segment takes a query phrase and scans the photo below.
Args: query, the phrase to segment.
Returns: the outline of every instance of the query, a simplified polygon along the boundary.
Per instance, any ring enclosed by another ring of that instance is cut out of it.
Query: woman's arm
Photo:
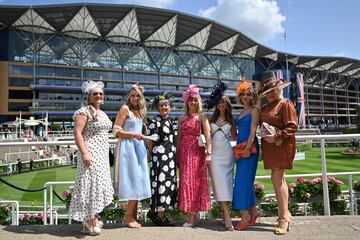
[[[140,140],[144,139],[144,135],[140,133],[135,133],[123,130],[123,126],[125,121],[128,116],[128,107],[125,105],[123,105],[120,109],[117,115],[114,126],[114,135],[118,138],[135,138],[139,140]]]
[[[89,167],[91,163],[91,157],[85,144],[85,142],[82,133],[83,132],[87,122],[88,118],[88,116],[87,115],[83,113],[80,113],[75,116],[74,131],[74,136],[76,145],[82,157],[83,162],[86,167]]]
[[[236,123],[234,119],[233,118],[233,122],[231,124],[231,141],[236,141],[237,139],[237,134]]]
[[[254,141],[256,136],[256,132],[259,120],[259,116],[260,114],[258,108],[254,107],[251,111],[251,117],[252,117],[250,129],[250,133],[248,139],[247,145],[245,149],[248,150],[250,150],[252,145]]]
[[[178,120],[177,132],[176,147],[176,161],[178,165],[179,159],[179,154],[180,156],[179,152],[181,151],[179,151],[181,139],[182,136],[181,131],[181,124],[182,122],[185,118],[185,116],[180,116]]]
[[[206,162],[212,161],[211,160],[212,143],[211,141],[211,130],[209,122],[205,114],[203,112],[200,116],[200,120],[202,124],[206,140]]]
[[[281,111],[281,116],[283,117],[284,129],[275,134],[275,142],[277,146],[280,146],[284,140],[295,134],[298,128],[298,120],[296,110],[292,102],[288,100],[286,100],[283,105]]]

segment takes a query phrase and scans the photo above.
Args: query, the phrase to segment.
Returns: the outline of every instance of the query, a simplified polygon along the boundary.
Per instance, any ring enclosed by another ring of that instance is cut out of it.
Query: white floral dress
[[[112,127],[112,123],[105,112],[99,111],[96,122],[93,120],[87,109],[84,107],[75,112],[73,118],[80,113],[85,113],[88,117],[88,121],[83,131],[83,136],[86,146],[91,157],[91,164],[88,168],[84,166],[81,154],[78,154],[77,168],[77,172],[74,189],[72,194],[69,212],[71,217],[75,220],[82,221],[95,217],[98,213],[102,212],[104,208],[112,202],[114,192],[111,179],[109,161],[109,146],[108,135],[109,131]]]

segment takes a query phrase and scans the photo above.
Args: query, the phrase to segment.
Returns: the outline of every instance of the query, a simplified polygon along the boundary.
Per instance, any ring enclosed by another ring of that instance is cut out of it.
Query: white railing
[[[325,140],[351,139],[360,139],[360,134],[343,134],[339,135],[314,135],[296,136],[296,140],[320,140],[321,144],[321,153],[322,171],[321,175],[323,179],[323,188],[324,208],[324,212],[325,216],[330,216],[330,205],[328,187],[328,183],[326,161],[325,144]],[[0,147],[7,147],[16,145],[17,146],[29,146],[44,145],[48,146],[67,145],[75,145],[74,140],[60,141],[38,142],[30,142],[8,143],[0,143]],[[50,212],[52,212],[52,192],[53,188],[51,183],[47,183],[50,187],[50,193],[51,191],[50,198],[50,205],[51,207]],[[44,212],[46,212],[46,197],[45,192],[47,195],[47,189],[44,192]],[[110,144],[115,144],[117,141],[117,139],[109,139]],[[58,182],[52,182],[55,184],[70,184],[73,182],[65,182],[67,183],[62,182],[56,183]],[[52,218],[50,213],[50,222],[53,223]],[[319,174],[315,174],[314,176],[319,176]],[[270,176],[262,176],[265,178]],[[306,176],[303,173],[302,176]],[[45,218],[44,222],[45,224],[46,220]]]
[[[18,226],[19,224],[19,202],[14,200],[0,200],[0,203],[10,203],[12,206],[12,225],[14,225]]]
[[[44,212],[44,216],[43,221],[44,225],[47,225],[47,217],[46,219],[47,213],[47,208],[48,204],[47,200],[48,190],[48,188],[50,193],[49,198],[49,213],[51,213],[53,212],[53,194],[54,186],[59,185],[72,185],[76,182],[72,181],[63,181],[61,182],[46,182],[44,185],[45,190],[44,191],[44,206],[43,210]],[[50,214],[49,224],[52,225],[54,224],[53,218],[52,214]]]
[[[360,171],[358,172],[343,172],[327,173],[327,175],[332,176],[348,176],[348,188],[350,203],[350,215],[354,215],[355,213],[355,203],[353,191],[353,183],[352,185],[353,180],[352,176],[355,175],[360,175]],[[313,174],[298,174],[286,175],[285,177],[286,179],[290,178],[307,177],[316,177],[323,176],[323,174],[321,173],[315,173]],[[271,176],[269,175],[265,176],[256,176],[255,179],[271,179]],[[324,196],[324,205],[325,205],[325,194]],[[329,210],[329,215],[330,213],[330,208]],[[328,199],[329,201],[329,197],[328,195]],[[325,210],[325,206],[324,206],[324,210]],[[324,178],[323,181],[324,183]]]

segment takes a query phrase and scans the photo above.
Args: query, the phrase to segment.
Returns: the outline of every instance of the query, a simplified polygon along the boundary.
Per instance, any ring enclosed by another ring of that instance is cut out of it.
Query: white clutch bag
[[[265,122],[263,122],[260,128],[260,137],[263,137],[269,135],[274,135],[277,133],[278,129],[275,127]]]
[[[201,147],[205,147],[206,145],[206,139],[204,134],[199,134],[197,138],[198,140],[198,145]]]

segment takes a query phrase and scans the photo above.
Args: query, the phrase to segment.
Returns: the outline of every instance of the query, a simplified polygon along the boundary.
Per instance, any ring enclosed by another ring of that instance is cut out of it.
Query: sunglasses
[[[251,97],[252,95],[249,93],[242,93],[241,92],[240,97],[247,96]]]
[[[98,95],[103,96],[103,93],[101,92],[96,92],[92,93],[92,96],[94,96]]]

